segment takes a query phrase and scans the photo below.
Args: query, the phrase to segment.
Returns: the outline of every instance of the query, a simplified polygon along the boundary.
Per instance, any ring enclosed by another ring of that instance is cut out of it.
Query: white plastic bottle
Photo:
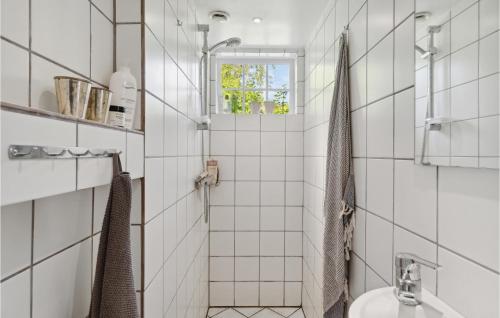
[[[129,68],[124,66],[120,66],[118,71],[112,74],[109,87],[112,92],[111,106],[119,106],[125,108],[125,128],[131,129],[133,126],[135,114],[137,98],[137,83]]]

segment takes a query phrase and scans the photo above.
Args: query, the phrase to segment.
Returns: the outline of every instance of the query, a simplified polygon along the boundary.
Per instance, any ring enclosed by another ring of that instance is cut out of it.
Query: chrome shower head
[[[213,51],[217,49],[222,46],[231,47],[236,47],[240,45],[241,43],[241,39],[237,37],[233,37],[217,43],[211,47],[210,46],[209,51]]]

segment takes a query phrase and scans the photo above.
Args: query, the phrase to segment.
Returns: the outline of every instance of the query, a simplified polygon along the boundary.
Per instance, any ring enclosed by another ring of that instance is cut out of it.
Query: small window
[[[267,114],[271,113],[278,114],[286,114],[294,111],[295,91],[294,79],[295,75],[294,70],[295,62],[294,58],[286,59],[258,58],[247,59],[241,58],[217,58],[218,73],[217,78],[218,83],[217,88],[217,104],[219,113],[256,113]]]

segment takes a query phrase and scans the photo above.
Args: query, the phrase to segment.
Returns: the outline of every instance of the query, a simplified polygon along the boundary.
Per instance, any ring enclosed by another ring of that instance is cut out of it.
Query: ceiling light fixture
[[[253,20],[252,21],[257,24],[261,23],[263,20],[261,17],[255,17],[251,19]]]

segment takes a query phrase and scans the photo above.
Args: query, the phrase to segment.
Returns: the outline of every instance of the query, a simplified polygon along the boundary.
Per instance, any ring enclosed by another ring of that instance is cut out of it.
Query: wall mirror
[[[499,88],[498,21],[495,14],[498,10],[498,0],[416,0],[415,27],[415,160],[417,164],[487,168],[498,169],[499,153]]]

